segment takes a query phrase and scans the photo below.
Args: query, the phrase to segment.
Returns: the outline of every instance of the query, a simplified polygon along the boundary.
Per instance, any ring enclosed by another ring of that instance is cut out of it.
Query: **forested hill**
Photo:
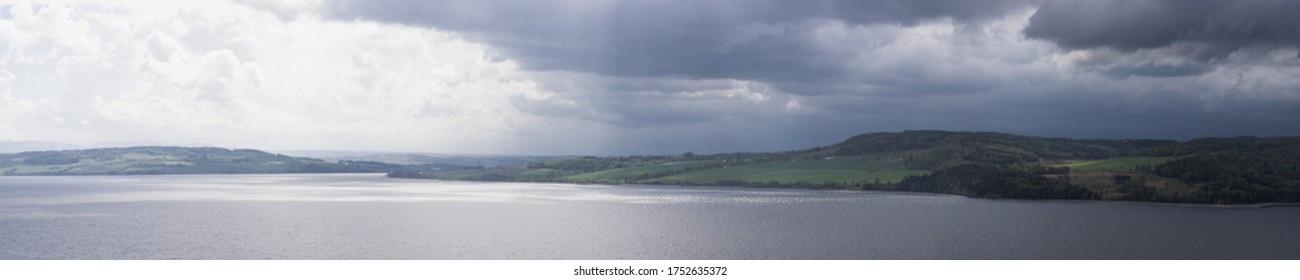
[[[1097,199],[1231,204],[1239,203],[1300,202],[1300,137],[1271,137],[1201,138],[1183,142],[1171,140],[1131,139],[1120,140],[1048,138],[988,132],[907,131],[857,135],[839,143],[802,150],[770,153],[737,153],[702,155],[691,153],[667,156],[586,157],[541,161],[522,166],[471,169],[441,172],[393,172],[389,176],[459,180],[522,181],[625,184],[663,184],[907,191],[960,194],[977,197],[1045,199]]]
[[[845,156],[918,151],[906,157],[905,165],[912,169],[941,169],[968,163],[1012,164],[1017,163],[1077,159],[1100,159],[1148,154],[1151,149],[1180,144],[1172,140],[1127,139],[1123,140],[1078,140],[1063,138],[1045,138],[988,132],[908,131],[896,133],[874,133],[858,135],[836,144],[815,150],[829,149],[835,156]]]
[[[289,156],[248,149],[231,149],[204,147],[127,147],[123,148],[106,148],[79,150],[40,151],[0,154],[0,175],[103,175],[126,174],[207,174],[230,173],[318,173],[420,171],[443,170],[448,168],[441,166],[418,166],[359,161],[328,162],[317,159]]]

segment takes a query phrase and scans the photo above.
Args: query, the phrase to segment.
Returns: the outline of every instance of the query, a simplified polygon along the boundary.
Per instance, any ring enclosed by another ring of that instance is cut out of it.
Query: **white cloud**
[[[1283,48],[1261,53],[1245,53],[1238,51],[1227,58],[1230,62],[1220,66],[1211,72],[1196,80],[1210,88],[1203,97],[1209,99],[1234,98],[1270,102],[1300,102],[1300,78],[1300,59],[1296,59],[1298,50],[1294,48]]]
[[[311,13],[314,4],[267,6],[257,2],[152,2],[15,5],[3,7],[9,16],[0,17],[0,35],[7,39],[0,60],[13,74],[5,86],[14,92],[3,96],[7,110],[0,117],[0,131],[12,138],[27,138],[90,145],[100,142],[146,141],[280,149],[335,149],[510,153],[615,153],[618,143],[651,135],[681,135],[663,127],[784,114],[789,95],[760,82],[731,79],[621,78],[566,72],[528,72],[488,47],[436,29],[361,21],[324,21]],[[798,115],[814,111],[799,108]]]
[[[745,118],[779,116],[785,115],[782,106],[794,96],[761,82],[731,79],[638,78],[634,77],[610,77],[589,74],[557,71],[553,72],[533,73],[542,88],[548,89],[545,93],[525,95],[514,98],[516,106],[532,113],[557,117],[570,117],[611,124],[627,128],[640,128],[658,126],[669,126],[710,121],[727,118]]]
[[[0,140],[24,140],[25,136],[21,134],[10,124],[24,121],[23,117],[33,111],[34,105],[29,101],[13,98],[11,87],[14,79],[14,75],[8,71],[0,69]]]
[[[3,7],[8,15],[0,18],[0,36],[6,39],[1,60],[8,76],[0,77],[4,113],[0,117],[0,132],[31,131],[22,137],[86,144],[95,142],[145,140],[275,148],[331,148],[476,152],[513,151],[512,146],[543,124],[566,125],[532,116],[511,106],[511,97],[545,93],[511,61],[496,59],[488,48],[436,30],[366,22],[329,22],[309,16],[286,17],[232,2],[211,1],[179,3],[88,3],[37,5],[18,4]],[[284,9],[303,9],[307,6],[289,6]]]

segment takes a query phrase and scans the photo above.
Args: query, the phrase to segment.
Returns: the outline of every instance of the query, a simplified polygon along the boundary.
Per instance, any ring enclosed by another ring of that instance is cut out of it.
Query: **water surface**
[[[67,177],[0,177],[0,259],[1293,259],[1300,258],[1300,207],[1252,208],[1223,208],[1129,203],[989,200],[926,194],[765,189],[462,182],[386,178],[382,174],[107,176]]]

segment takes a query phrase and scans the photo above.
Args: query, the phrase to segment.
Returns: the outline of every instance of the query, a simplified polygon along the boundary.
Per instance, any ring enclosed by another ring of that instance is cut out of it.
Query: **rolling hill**
[[[857,135],[835,144],[802,150],[770,153],[739,153],[704,155],[687,154],[668,156],[587,157],[540,161],[521,166],[434,172],[392,172],[389,176],[460,180],[521,181],[619,184],[662,184],[934,192],[994,198],[1135,200],[1145,201],[1232,204],[1239,203],[1300,202],[1300,137],[1270,137],[1200,138],[1182,142],[1172,140],[1128,139],[1121,140],[1048,138],[989,132],[906,131]]]
[[[0,154],[0,175],[117,175],[140,174],[208,174],[231,173],[327,173],[350,172],[388,172],[408,170],[428,171],[449,169],[445,166],[413,165],[402,165],[360,161],[327,162],[323,160],[282,155],[247,149],[231,149],[204,147],[127,147],[123,148],[106,148],[79,150],[40,151]]]

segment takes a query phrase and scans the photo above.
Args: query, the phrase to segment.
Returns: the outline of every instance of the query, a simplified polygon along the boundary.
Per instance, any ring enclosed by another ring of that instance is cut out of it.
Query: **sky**
[[[703,153],[792,150],[831,144],[860,133],[928,129],[999,132],[1048,137],[1189,139],[1194,137],[1300,135],[1300,16],[1300,1],[1102,1],[818,0],[784,1],[446,0],[144,1],[0,2],[0,141],[47,141],[87,146],[109,143],[154,143],[286,150],[301,149],[545,155],[564,154],[601,155]]]

